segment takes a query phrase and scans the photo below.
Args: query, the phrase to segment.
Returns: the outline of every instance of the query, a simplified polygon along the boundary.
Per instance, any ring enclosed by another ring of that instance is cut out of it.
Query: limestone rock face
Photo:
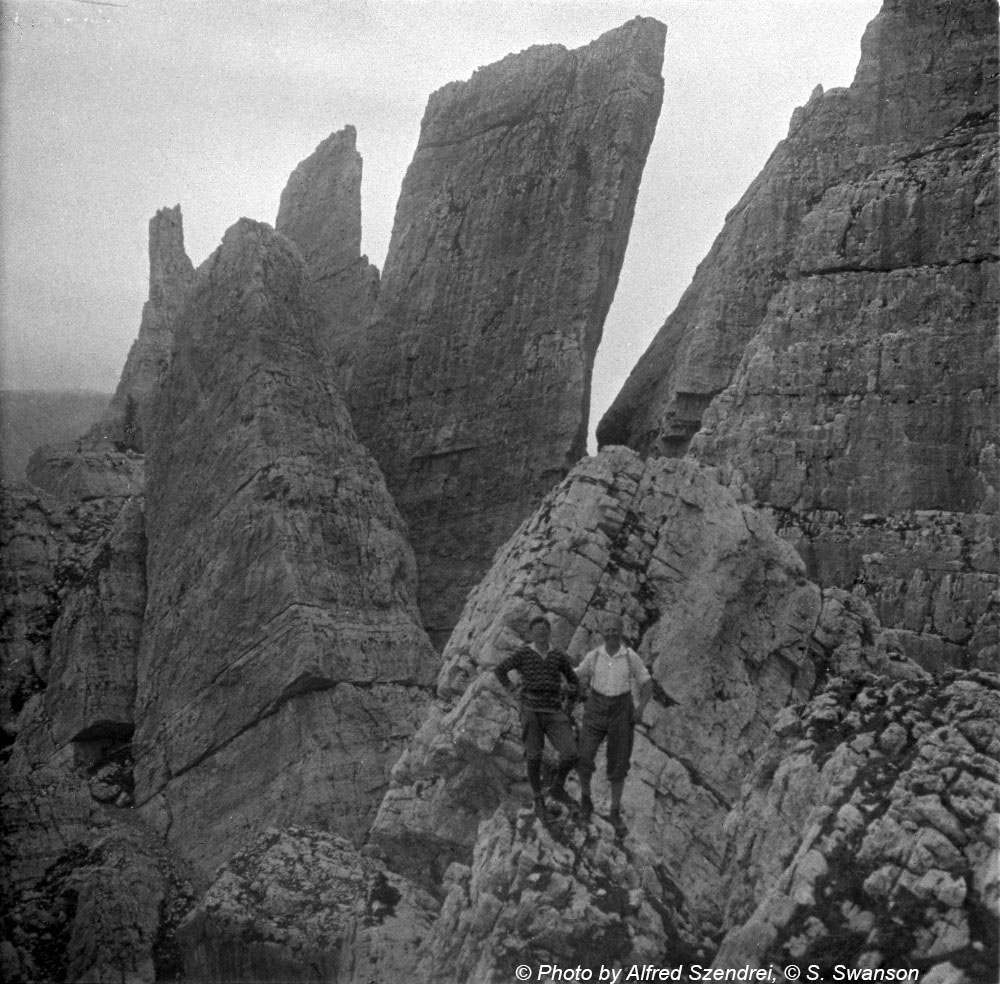
[[[378,300],[355,363],[349,401],[358,434],[374,454],[409,526],[420,571],[420,605],[431,636],[442,645],[458,618],[467,593],[484,574],[494,553],[585,450],[592,363],[623,260],[639,182],[662,102],[661,68],[665,28],[655,20],[638,18],[582,48],[535,47],[477,71],[468,81],[444,86],[428,102],[416,154],[404,180]]]
[[[266,226],[243,219],[227,233],[219,250],[201,267],[176,334],[173,360],[156,408],[147,482],[148,599],[138,664],[135,743],[137,799],[173,846],[209,871],[271,823],[314,822],[355,837],[367,826],[402,742],[416,726],[437,663],[415,608],[415,564],[402,525],[375,463],[355,441],[345,406],[334,388],[318,337],[318,320],[304,296],[305,267],[295,246]]]
[[[752,497],[777,511],[784,534],[806,558],[811,579],[865,594],[906,653],[928,667],[996,665],[998,646],[996,519],[1000,470],[997,448],[998,361],[997,89],[997,4],[991,0],[962,4],[888,1],[866,32],[858,74],[849,89],[816,94],[793,118],[789,134],[732,214],[694,281],[598,429],[600,442],[623,442],[649,453],[689,454],[720,469],[721,480],[748,485]]]
[[[18,732],[17,718],[31,696],[42,691],[50,678],[50,647],[53,629],[65,604],[91,568],[122,507],[123,499],[120,495],[98,496],[75,502],[59,500],[28,486],[4,484],[0,493],[0,669],[0,725],[7,736]]]
[[[130,786],[127,746],[102,740],[57,745],[42,696],[35,696],[24,709],[17,742],[5,752],[0,789],[0,806],[4,818],[3,863],[0,875],[0,912],[5,928],[0,964],[5,981],[21,984],[60,980],[99,982],[117,980],[145,984],[169,977],[178,963],[172,940],[174,923],[191,904],[193,889],[185,874],[148,829],[130,811],[119,808],[132,802],[104,795],[114,785],[112,772],[119,772],[118,780]]]
[[[852,86],[823,93],[821,87],[792,117],[789,133],[733,211],[685,295],[631,375],[598,429],[599,444],[626,444],[648,453],[683,454],[711,399],[730,384],[748,342],[778,319],[811,318],[801,307],[803,292],[842,320],[859,319],[862,304],[888,321],[883,305],[893,303],[908,278],[925,290],[939,276],[945,317],[959,315],[989,280],[989,269],[918,269],[921,265],[958,264],[988,260],[995,213],[985,200],[970,227],[966,223],[979,194],[992,192],[967,184],[971,172],[982,171],[983,134],[992,129],[989,117],[996,109],[997,5],[993,0],[975,0],[957,7],[946,0],[887,0],[864,34],[861,61]],[[915,315],[918,327],[924,320],[916,293],[896,313],[897,332]],[[959,317],[949,334],[965,337],[979,325]],[[930,373],[930,380],[941,376],[933,363],[913,369]],[[830,356],[843,351],[836,336],[828,339]],[[842,394],[836,374],[828,382],[833,396]],[[941,141],[954,145],[922,158]],[[910,345],[905,329],[895,344]],[[775,295],[791,292],[783,302]]]
[[[181,209],[177,206],[159,209],[149,223],[149,296],[144,306],[138,335],[131,348],[109,409],[92,433],[117,445],[139,451],[145,450],[151,424],[150,413],[153,396],[169,364],[174,330],[194,275],[193,265],[185,253]]]
[[[76,588],[67,597],[53,631],[50,647],[48,685],[45,695],[57,744],[106,737],[129,738],[134,730],[133,714],[136,692],[136,663],[146,601],[145,567],[146,545],[141,498],[127,501]]]
[[[820,591],[802,576],[803,563],[757,512],[742,506],[699,465],[666,459],[643,460],[625,448],[614,448],[581,462],[497,556],[494,567],[472,595],[446,650],[438,685],[439,699],[393,771],[393,781],[373,826],[372,839],[387,851],[397,869],[416,879],[440,880],[451,859],[467,864],[479,822],[510,798],[527,794],[516,707],[488,671],[526,637],[529,618],[541,611],[554,619],[554,642],[575,658],[599,642],[597,628],[603,611],[623,612],[629,636],[655,678],[655,696],[639,729],[625,804],[633,829],[669,863],[693,904],[712,909],[723,847],[722,823],[773,717],[790,701],[802,701],[812,690],[816,672],[811,635],[820,623],[823,606]],[[835,652],[841,642],[828,641],[827,650]]]
[[[966,984],[990,979],[996,968],[996,928],[1000,915],[998,843],[1000,678],[995,674],[951,671],[936,679],[902,681],[834,679],[809,705],[784,710],[727,824],[731,838],[725,882],[727,932],[715,966],[730,967],[779,965],[920,968],[922,978]]]
[[[527,809],[511,816],[500,810],[480,828],[471,865],[453,864],[447,871],[443,886],[447,891],[440,915],[424,947],[415,980],[493,984],[511,980],[518,965],[586,968],[596,981],[601,967],[659,964],[667,952],[673,965],[699,959],[705,964],[712,951],[679,907],[682,900],[667,869],[638,843],[615,844],[610,826],[599,820],[590,831],[572,823],[556,822],[544,827]]]
[[[90,435],[84,436],[66,445],[40,447],[32,455],[26,467],[26,475],[29,483],[57,498],[71,504],[96,500],[108,500],[108,509],[114,509],[115,499],[119,507],[127,498],[141,493],[144,485],[145,465],[143,456],[132,451],[118,451],[107,443]]]
[[[282,195],[274,229],[298,245],[305,260],[312,287],[312,298],[324,324],[323,336],[345,381],[349,378],[350,359],[359,343],[357,336],[370,317],[378,291],[378,271],[361,252],[361,193],[362,159],[356,148],[356,129],[348,126],[325,139],[313,153],[295,168]]]
[[[185,980],[207,984],[255,981],[335,981],[339,984],[367,984],[371,981],[399,984],[413,980],[418,948],[429,933],[440,906],[433,898],[387,870],[377,861],[360,855],[349,842],[323,831],[294,828],[270,829],[221,868],[206,894],[178,929]]]

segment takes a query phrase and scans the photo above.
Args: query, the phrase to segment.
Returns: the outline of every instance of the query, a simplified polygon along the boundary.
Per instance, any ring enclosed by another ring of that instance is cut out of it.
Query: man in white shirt
[[[636,653],[622,642],[623,624],[621,617],[613,616],[606,621],[602,634],[604,644],[588,653],[575,671],[583,686],[589,684],[590,690],[585,706],[579,740],[579,760],[577,768],[581,784],[581,818],[588,821],[593,811],[591,784],[596,754],[602,741],[607,737],[607,771],[611,792],[611,822],[620,837],[625,831],[620,809],[625,779],[630,767],[635,722],[639,721],[652,694],[652,681],[649,673]],[[633,702],[633,689],[638,689],[638,704]]]

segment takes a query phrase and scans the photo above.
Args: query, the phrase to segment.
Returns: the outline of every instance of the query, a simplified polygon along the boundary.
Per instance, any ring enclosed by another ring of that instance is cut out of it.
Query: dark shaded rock
[[[23,485],[4,484],[0,496],[0,639],[0,724],[7,739],[18,730],[17,717],[31,697],[43,690],[50,677],[50,646],[53,629],[66,603],[93,564],[120,511],[123,499],[117,495],[89,498],[78,502],[64,501]]]
[[[409,527],[420,570],[421,608],[431,636],[442,645],[458,617],[467,594],[488,568],[493,553],[585,451],[592,363],[623,260],[639,182],[662,102],[661,68],[665,28],[655,20],[638,18],[582,48],[535,47],[477,71],[468,81],[445,86],[429,100],[416,153],[403,184],[376,309],[357,354],[349,400],[358,434],[378,460]]]
[[[323,322],[322,337],[328,346],[342,382],[349,380],[351,358],[360,344],[358,336],[370,317],[378,291],[378,270],[361,252],[361,195],[362,159],[356,148],[356,132],[354,126],[348,126],[325,139],[313,153],[295,168],[282,194],[274,229],[298,245],[305,260],[311,284],[312,299]]]
[[[82,578],[66,599],[52,633],[46,698],[56,743],[103,738],[129,738],[134,730],[133,712],[136,693],[136,663],[146,601],[145,565],[146,559],[143,507],[141,499],[127,500],[108,535],[103,539]]]
[[[323,354],[316,314],[305,298],[306,269],[295,246],[265,225],[241,219],[199,272],[176,332],[174,357],[156,408],[147,482],[148,598],[138,669],[135,743],[137,800],[175,848],[208,872],[272,823],[306,822],[356,837],[367,827],[400,746],[416,726],[437,661],[419,621],[414,592],[415,567],[402,524],[373,461],[357,442]]]
[[[336,981],[345,984],[393,984],[413,981],[419,945],[428,937],[439,907],[434,899],[391,872],[377,861],[363,856],[347,841],[322,831],[294,827],[282,830],[271,829],[220,869],[207,893],[178,929],[186,981],[213,984],[255,982]]]

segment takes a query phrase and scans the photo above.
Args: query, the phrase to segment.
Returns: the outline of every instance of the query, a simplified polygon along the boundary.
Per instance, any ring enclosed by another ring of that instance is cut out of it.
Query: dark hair
[[[547,627],[551,628],[548,618],[542,615],[535,615],[529,623],[529,629],[533,628],[537,623],[543,623]]]

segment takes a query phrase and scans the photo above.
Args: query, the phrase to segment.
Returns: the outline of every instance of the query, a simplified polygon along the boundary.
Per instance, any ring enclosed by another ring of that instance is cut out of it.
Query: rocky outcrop
[[[323,356],[317,317],[304,297],[306,270],[296,247],[264,225],[241,219],[199,273],[175,335],[174,356],[158,404],[147,463],[148,598],[138,664],[135,745],[137,800],[170,843],[208,872],[272,823],[313,823],[355,838],[367,827],[402,743],[417,725],[437,661],[420,624],[414,592],[415,566],[400,520],[375,464],[357,442]]]
[[[284,830],[270,829],[221,868],[209,890],[179,928],[178,939],[183,956],[184,980],[209,984],[255,981],[335,981],[350,984],[413,981],[419,945],[428,937],[440,903],[391,872],[376,860],[361,856],[349,842],[323,831],[292,827]]]
[[[358,434],[378,460],[409,527],[420,571],[420,605],[431,636],[442,645],[458,618],[468,592],[484,574],[494,553],[585,450],[592,363],[623,260],[639,182],[662,101],[661,67],[665,28],[655,20],[638,18],[582,48],[535,47],[477,71],[468,81],[444,86],[428,102],[416,153],[403,185],[376,308],[356,358],[349,400]]]
[[[116,511],[128,497],[141,494],[144,486],[145,464],[143,456],[130,450],[119,451],[105,441],[86,435],[73,442],[60,446],[42,446],[33,453],[26,467],[26,475],[29,483],[71,506],[83,502],[103,500],[109,510]]]
[[[719,468],[722,480],[748,484],[753,498],[777,511],[784,535],[796,544],[818,583],[857,590],[869,598],[885,624],[897,628],[903,650],[929,667],[995,665],[1000,637],[997,608],[996,514],[1000,482],[995,421],[998,413],[997,285],[997,4],[989,0],[960,5],[892,0],[868,27],[856,79],[849,89],[815,93],[733,213],[695,279],[598,429],[599,442],[623,442],[649,453],[688,454]]]
[[[598,427],[599,444],[626,444],[647,453],[683,454],[711,400],[730,384],[748,343],[775,318],[771,304],[780,291],[797,286],[834,307],[842,280],[815,281],[810,274],[838,275],[838,268],[872,265],[901,279],[926,246],[944,233],[943,252],[958,244],[969,254],[987,246],[981,235],[995,219],[986,208],[967,235],[961,219],[950,225],[945,189],[925,193],[905,179],[896,185],[895,194],[871,205],[859,200],[828,224],[830,204],[849,202],[870,178],[873,189],[892,174],[922,169],[921,157],[937,142],[957,134],[963,143],[995,112],[997,6],[994,0],[975,0],[958,8],[947,0],[887,0],[862,39],[862,59],[851,87],[824,92],[818,87],[806,106],[794,112],[788,134],[735,208],[691,284]],[[853,254],[801,269],[798,258],[805,242],[822,227],[830,247],[837,244],[836,232],[846,233],[848,252],[864,242],[870,263]],[[907,246],[903,253],[878,255],[885,236]],[[951,188],[961,190],[965,177],[962,166],[952,169]],[[860,298],[843,298],[842,312],[855,316]],[[932,181],[941,165],[933,163],[927,175]],[[792,317],[798,307],[787,303],[781,307]],[[959,210],[973,205],[975,192]]]
[[[133,713],[136,693],[136,663],[146,601],[145,565],[146,547],[142,501],[138,498],[127,501],[81,578],[63,604],[50,641],[48,684],[45,694],[56,744],[102,738],[129,739],[134,729]]]
[[[0,958],[4,980],[19,984],[61,980],[150,982],[171,977],[179,965],[173,942],[173,928],[192,903],[194,891],[185,871],[129,810],[131,777],[127,743],[102,740],[65,744],[54,741],[44,699],[36,695],[23,710],[17,743],[5,754],[0,795],[4,831],[0,908],[5,933]]]
[[[742,506],[699,465],[665,459],[642,461],[636,453],[618,447],[581,463],[498,555],[492,570],[472,595],[446,650],[438,685],[439,699],[393,771],[393,781],[373,826],[372,840],[387,852],[396,868],[416,879],[441,880],[450,860],[468,863],[479,823],[502,803],[527,794],[516,708],[487,671],[526,636],[529,617],[543,611],[554,620],[554,642],[576,658],[598,642],[596,629],[603,611],[623,612],[627,631],[656,680],[655,697],[640,728],[625,804],[635,830],[669,863],[692,906],[712,910],[723,848],[722,823],[772,719],[785,704],[806,699],[816,681],[817,663],[840,657],[836,628],[823,643],[811,639],[822,623],[821,591],[804,578],[802,562],[754,510]]]
[[[356,148],[356,129],[347,125],[323,141],[312,154],[297,166],[282,193],[274,229],[298,245],[305,260],[311,283],[312,298],[324,324],[322,336],[328,346],[342,383],[348,383],[351,359],[360,343],[358,336],[370,317],[378,291],[378,271],[361,252],[361,195],[362,159]]]
[[[177,206],[159,209],[149,223],[149,296],[143,308],[138,336],[131,347],[117,388],[107,412],[91,433],[93,437],[108,441],[121,448],[144,451],[152,423],[151,408],[155,392],[169,365],[174,330],[194,275],[192,263],[185,253],[181,209]]]
[[[995,724],[1000,716],[1000,679],[994,674],[949,672],[938,678],[897,682],[836,679],[806,707],[785,709],[727,824],[731,838],[725,884],[727,933],[716,963],[717,968],[795,964],[799,966],[918,969],[921,979],[967,984],[990,979],[996,969],[1000,890],[996,820],[1000,806],[1000,737]]]
[[[683,900],[667,868],[639,843],[616,844],[610,826],[599,820],[590,828],[566,821],[542,825],[527,809],[510,816],[501,809],[480,828],[471,865],[452,864],[443,881],[447,891],[441,912],[415,971],[418,980],[452,982],[500,982],[512,979],[517,965],[527,965],[543,980],[541,966],[571,968],[596,980],[601,968],[659,965],[668,953],[671,964],[683,964],[689,959],[706,962],[713,949],[684,909]]]
[[[121,509],[123,500],[120,495],[98,496],[75,502],[60,500],[26,486],[5,484],[0,491],[0,664],[0,722],[6,743],[18,729],[17,719],[29,698],[43,690],[50,679],[50,647],[53,631],[65,603],[85,580]]]
[[[111,394],[86,391],[30,391],[0,390],[0,473],[6,482],[24,482],[27,462],[39,446],[65,444],[88,430],[101,416],[107,408]]]

